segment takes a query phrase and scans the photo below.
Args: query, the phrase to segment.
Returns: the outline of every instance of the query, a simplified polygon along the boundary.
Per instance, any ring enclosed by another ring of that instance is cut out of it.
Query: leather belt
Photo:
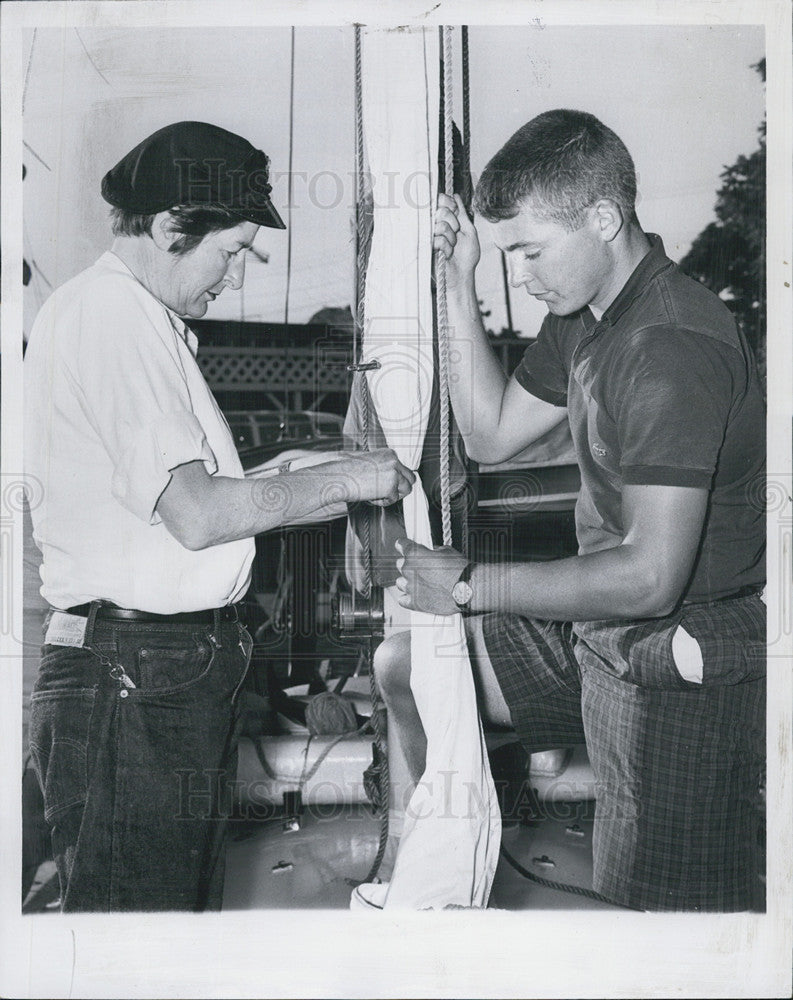
[[[168,614],[160,614],[132,609],[121,608],[109,603],[101,603],[96,614],[96,620],[106,620],[169,624],[214,624],[217,613],[219,620],[225,622],[235,622],[239,620],[236,605],[228,605],[218,609],[210,609],[192,612]],[[66,609],[66,613],[85,617],[89,615],[92,606],[90,602]]]

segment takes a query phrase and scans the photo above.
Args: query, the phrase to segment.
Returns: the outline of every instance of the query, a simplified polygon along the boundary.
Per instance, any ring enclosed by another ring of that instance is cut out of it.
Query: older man
[[[474,203],[506,257],[512,284],[546,304],[549,314],[513,376],[506,378],[483,332],[473,277],[480,253],[477,232],[458,202],[440,198],[435,247],[446,254],[450,333],[458,347],[450,366],[452,403],[472,459],[493,462],[510,458],[561,420],[569,420],[583,482],[575,511],[579,555],[555,562],[468,565],[458,553],[403,543],[401,603],[435,613],[483,614],[471,620],[484,711],[496,721],[514,725],[526,748],[535,751],[586,741],[597,781],[594,857],[594,887],[618,903],[645,909],[741,910],[760,905],[758,795],[764,760],[764,512],[753,499],[764,478],[764,410],[753,358],[728,309],[710,292],[681,273],[664,251],[660,237],[643,232],[635,212],[636,180],[632,159],[621,140],[591,114],[555,109],[520,128],[483,170]],[[378,649],[379,673],[395,732],[416,779],[424,758],[423,730],[409,691],[409,637],[403,633]]]
[[[157,131],[125,156],[102,180],[102,195],[111,204],[115,243],[95,264],[60,288],[41,309],[31,335],[25,363],[25,445],[27,472],[41,482],[44,500],[33,512],[35,539],[42,552],[42,593],[51,606],[38,679],[32,697],[31,748],[44,797],[62,889],[62,908],[71,911],[219,908],[222,891],[224,833],[236,755],[237,696],[247,669],[252,644],[234,609],[249,585],[255,534],[309,515],[338,500],[396,501],[409,490],[414,477],[387,449],[363,456],[348,454],[304,470],[252,482],[244,479],[232,436],[195,360],[196,340],[182,318],[198,318],[226,287],[239,288],[244,280],[245,256],[260,226],[285,227],[270,199],[267,156],[241,137],[207,123],[179,122]]]

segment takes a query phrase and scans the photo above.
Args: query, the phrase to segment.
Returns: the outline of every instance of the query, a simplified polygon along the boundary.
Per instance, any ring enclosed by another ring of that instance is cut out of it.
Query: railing
[[[309,347],[204,347],[199,350],[198,361],[204,375],[215,394],[259,393],[265,396],[275,409],[320,409],[325,397],[333,393],[349,394],[350,376],[345,367],[351,358],[343,347],[317,344]]]
[[[202,346],[198,353],[198,362],[213,392],[226,394],[255,393],[263,395],[277,409],[321,409],[323,400],[331,394],[349,395],[351,377],[345,368],[352,359],[352,345],[341,341],[324,339],[307,346],[221,347],[212,345]],[[505,370],[512,372],[529,342],[521,338],[491,338],[491,343]]]

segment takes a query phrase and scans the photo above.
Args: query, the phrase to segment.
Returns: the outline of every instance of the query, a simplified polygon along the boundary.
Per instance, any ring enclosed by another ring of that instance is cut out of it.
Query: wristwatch
[[[473,596],[473,589],[469,581],[474,566],[473,562],[466,565],[452,589],[451,594],[454,601],[462,613],[470,611],[469,604]]]

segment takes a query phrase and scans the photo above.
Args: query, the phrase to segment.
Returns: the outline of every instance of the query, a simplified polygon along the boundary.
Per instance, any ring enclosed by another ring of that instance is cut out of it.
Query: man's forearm
[[[497,429],[507,377],[489,341],[481,319],[473,273],[469,279],[459,285],[447,287],[447,302],[450,348],[449,368],[450,396],[456,422],[464,438],[469,455],[476,458],[482,451],[486,454]]]
[[[670,613],[678,597],[631,545],[621,545],[601,552],[545,562],[505,564],[476,564],[471,576],[473,595],[469,608],[476,613],[495,611],[548,620],[567,621],[585,621],[660,617]]]

